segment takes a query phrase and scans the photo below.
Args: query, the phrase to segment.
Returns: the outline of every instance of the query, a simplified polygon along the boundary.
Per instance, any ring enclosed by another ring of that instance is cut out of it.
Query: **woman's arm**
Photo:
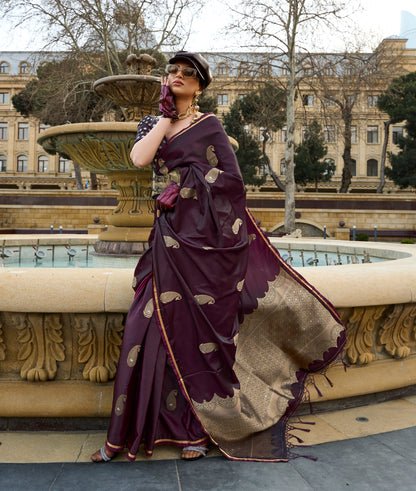
[[[144,167],[148,165],[152,162],[157,151],[160,145],[171,122],[170,118],[161,117],[157,123],[147,135],[135,143],[130,154],[130,157],[133,163],[137,167]]]

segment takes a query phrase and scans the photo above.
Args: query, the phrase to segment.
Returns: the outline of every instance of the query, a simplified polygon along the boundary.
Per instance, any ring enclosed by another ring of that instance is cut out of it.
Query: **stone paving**
[[[316,461],[305,458],[299,458],[286,463],[275,464],[232,462],[225,459],[215,450],[210,451],[208,458],[193,462],[185,462],[179,459],[179,450],[171,447],[159,447],[151,460],[142,456],[134,463],[126,462],[123,454],[108,464],[94,464],[88,462],[90,454],[101,445],[105,436],[104,432],[0,432],[0,489],[15,491],[100,490],[110,489],[155,491],[160,490],[178,491],[231,490],[241,491],[276,490],[300,491],[307,490],[332,491],[343,490],[416,491],[416,395],[404,399],[312,416],[305,418],[316,422],[313,432],[302,435],[311,448],[299,449],[302,454],[313,456]]]

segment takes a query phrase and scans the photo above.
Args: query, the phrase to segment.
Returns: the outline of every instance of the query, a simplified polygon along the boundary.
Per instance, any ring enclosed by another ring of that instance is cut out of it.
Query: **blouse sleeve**
[[[135,143],[145,137],[149,132],[158,122],[158,117],[150,115],[143,118],[138,124],[136,138]],[[152,177],[152,197],[155,198],[163,192],[169,182],[169,178],[166,176],[159,175],[155,173],[154,160],[152,163],[153,176]],[[164,138],[156,154],[158,153],[161,147],[162,147],[166,140]]]

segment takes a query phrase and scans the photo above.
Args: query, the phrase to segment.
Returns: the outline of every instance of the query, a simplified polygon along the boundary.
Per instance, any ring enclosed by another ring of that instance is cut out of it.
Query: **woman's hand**
[[[164,118],[178,119],[177,111],[175,106],[174,97],[171,91],[168,81],[168,77],[161,77],[161,92],[159,100],[159,109],[162,114]]]

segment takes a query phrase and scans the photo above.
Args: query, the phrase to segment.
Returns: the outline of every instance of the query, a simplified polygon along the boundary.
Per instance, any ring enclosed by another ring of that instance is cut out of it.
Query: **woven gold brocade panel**
[[[251,314],[246,316],[238,335],[236,360],[234,368],[240,382],[240,390],[235,391],[234,397],[223,399],[217,396],[200,404],[193,403],[198,415],[208,432],[224,449],[233,447],[235,452],[239,440],[247,452],[247,443],[242,441],[274,425],[286,411],[288,401],[292,398],[291,387],[296,381],[296,372],[301,368],[307,368],[312,361],[322,359],[324,351],[335,345],[342,328],[333,318],[327,309],[302,285],[282,270],[278,277],[270,283],[268,290],[263,298],[258,299],[258,308]]]

